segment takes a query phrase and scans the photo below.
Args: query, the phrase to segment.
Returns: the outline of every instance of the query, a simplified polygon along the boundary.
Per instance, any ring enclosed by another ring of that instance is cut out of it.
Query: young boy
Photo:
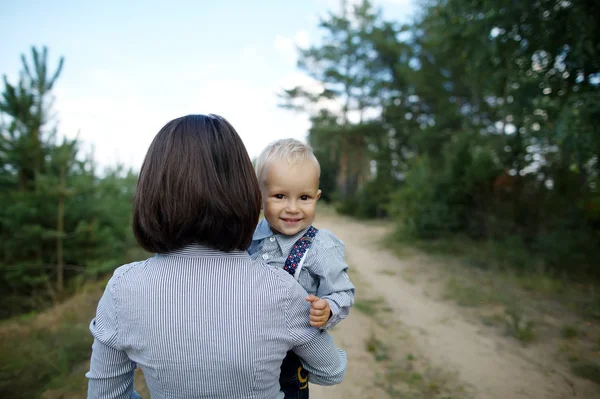
[[[329,330],[347,316],[354,301],[354,287],[347,275],[348,266],[344,259],[344,244],[329,230],[318,230],[311,226],[315,218],[317,202],[321,195],[319,187],[320,166],[310,147],[294,139],[282,139],[269,144],[257,159],[256,170],[262,194],[264,218],[257,225],[249,251],[252,258],[283,269],[292,274],[308,293],[307,299],[311,304],[309,319],[311,326]],[[289,351],[281,367],[280,384],[286,398],[308,398],[308,376],[295,353]]]

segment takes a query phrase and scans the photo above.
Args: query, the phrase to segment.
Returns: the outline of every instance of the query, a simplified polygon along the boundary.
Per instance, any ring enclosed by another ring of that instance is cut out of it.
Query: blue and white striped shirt
[[[327,332],[310,326],[308,321],[309,303],[305,301],[306,293],[288,273],[261,263],[252,262],[248,254],[241,251],[225,253],[199,245],[191,245],[180,250],[158,255],[146,260],[119,267],[111,278],[99,303],[96,316],[90,326],[94,339],[90,370],[86,375],[89,380],[88,398],[134,398],[133,383],[134,361],[142,368],[152,398],[283,398],[279,385],[280,366],[288,350],[294,350],[303,361],[313,383],[331,385],[342,381],[346,368],[346,354],[336,347]]]

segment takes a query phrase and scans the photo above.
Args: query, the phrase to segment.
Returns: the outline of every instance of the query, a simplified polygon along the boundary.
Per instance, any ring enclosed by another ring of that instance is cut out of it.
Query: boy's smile
[[[303,219],[299,218],[281,218],[285,223],[290,225],[292,226],[301,221]]]
[[[295,165],[291,165],[285,160],[276,160],[268,164],[265,181],[261,183],[263,202],[264,215],[272,230],[285,235],[294,235],[312,224],[315,218],[316,204],[321,195],[321,190],[318,189],[319,181],[318,168],[314,160],[307,160]]]

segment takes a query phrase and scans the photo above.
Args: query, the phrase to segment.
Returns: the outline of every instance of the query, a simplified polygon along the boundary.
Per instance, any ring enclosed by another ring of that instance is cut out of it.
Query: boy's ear
[[[319,200],[321,196],[322,192],[323,191],[319,189],[317,193],[316,199]]]

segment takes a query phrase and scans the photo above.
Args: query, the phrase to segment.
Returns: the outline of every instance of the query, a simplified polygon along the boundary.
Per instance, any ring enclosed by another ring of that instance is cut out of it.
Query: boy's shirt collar
[[[281,234],[277,234],[272,231],[266,219],[264,217],[258,224],[253,235],[253,241],[260,241],[266,239],[270,237],[275,237],[282,251],[286,253],[290,251],[293,245],[299,238],[303,236],[310,227],[309,225],[304,229],[292,236],[289,236]]]
[[[273,236],[274,234],[265,218],[263,218],[258,224],[253,235],[253,241],[259,241],[269,237]]]

